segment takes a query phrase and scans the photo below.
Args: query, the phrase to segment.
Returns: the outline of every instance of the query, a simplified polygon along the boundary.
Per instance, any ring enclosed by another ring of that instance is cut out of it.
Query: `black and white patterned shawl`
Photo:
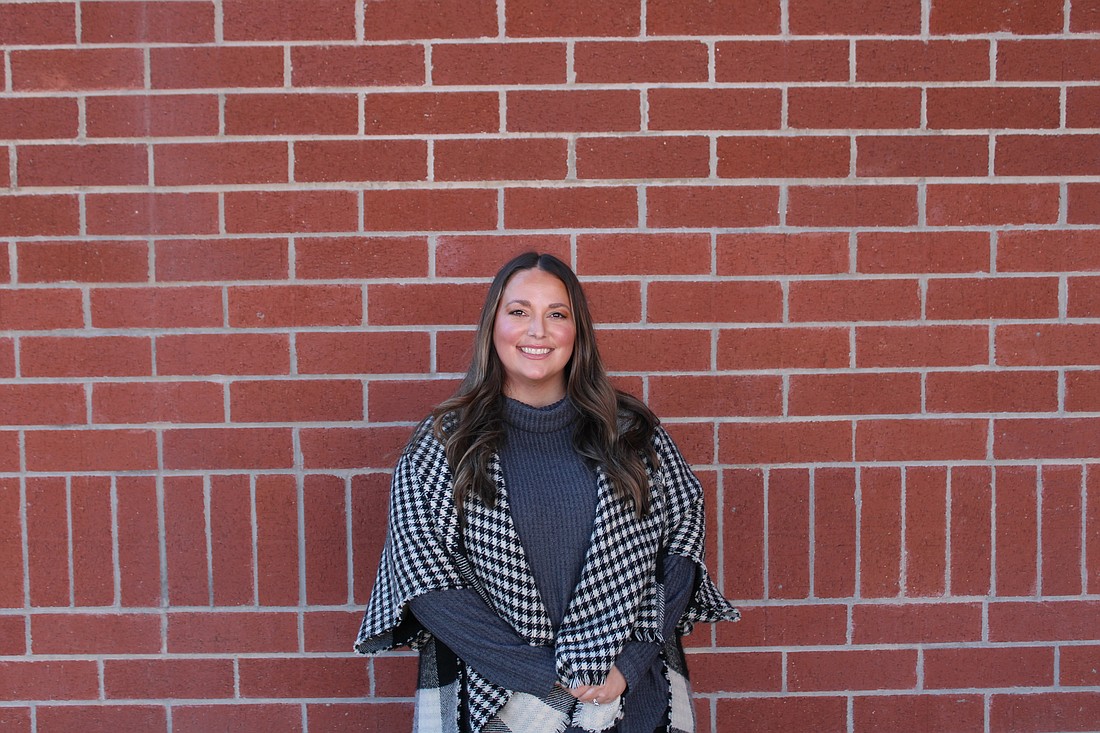
[[[664,428],[658,428],[653,439],[660,466],[650,468],[651,514],[641,520],[614,493],[605,472],[597,468],[598,504],[592,539],[580,578],[556,638],[513,523],[498,457],[489,466],[498,488],[496,506],[490,509],[474,497],[466,501],[466,532],[461,532],[454,502],[451,475],[442,445],[424,425],[401,457],[393,475],[388,535],[371,597],[354,650],[366,655],[405,645],[422,652],[417,697],[417,730],[455,733],[510,730],[497,716],[511,696],[538,699],[498,687],[466,666],[416,622],[408,610],[409,600],[428,591],[471,587],[524,638],[534,645],[554,646],[559,680],[566,686],[601,684],[627,640],[661,641],[665,599],[655,564],[661,550],[693,559],[697,566],[696,589],[679,627],[685,634],[693,623],[736,619],[740,616],[709,579],[703,562],[704,528],[702,489]],[[670,673],[672,697],[689,695],[686,683]],[[541,702],[553,711],[572,701],[545,698]],[[686,704],[690,718],[690,701],[672,700],[672,713]]]

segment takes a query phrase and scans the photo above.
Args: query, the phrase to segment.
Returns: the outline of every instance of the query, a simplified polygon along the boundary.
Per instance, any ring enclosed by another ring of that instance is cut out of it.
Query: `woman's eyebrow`
[[[506,302],[506,306],[515,304],[522,305],[526,307],[531,307],[531,303],[529,301],[521,299],[514,299]],[[569,305],[565,303],[552,303],[547,306],[549,308],[564,308],[568,309]]]

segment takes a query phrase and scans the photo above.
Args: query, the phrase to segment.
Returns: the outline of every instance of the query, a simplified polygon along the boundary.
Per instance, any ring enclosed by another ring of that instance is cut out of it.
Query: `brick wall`
[[[3,731],[407,731],[415,657],[399,654],[366,661],[348,654],[383,540],[389,469],[413,422],[453,389],[466,361],[473,323],[488,277],[509,254],[531,247],[555,252],[573,264],[589,286],[605,357],[620,385],[646,398],[667,423],[708,489],[711,567],[745,619],[690,638],[701,732],[1100,731],[1100,93],[1100,3],[1092,0],[58,0],[0,3],[0,721]]]

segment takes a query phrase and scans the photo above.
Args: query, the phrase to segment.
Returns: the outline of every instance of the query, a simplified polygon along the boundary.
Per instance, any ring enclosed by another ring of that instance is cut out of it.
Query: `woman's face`
[[[537,407],[552,404],[565,395],[565,369],[573,353],[576,329],[568,293],[562,281],[548,272],[535,268],[519,271],[506,283],[495,317],[492,343],[505,371],[504,392],[507,396]]]

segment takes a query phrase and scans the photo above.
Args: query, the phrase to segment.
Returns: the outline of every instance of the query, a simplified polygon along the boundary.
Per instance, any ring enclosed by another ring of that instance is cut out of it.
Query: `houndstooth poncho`
[[[604,472],[597,468],[598,504],[591,543],[579,581],[556,638],[513,524],[499,459],[495,456],[489,467],[497,486],[497,503],[492,510],[473,497],[466,502],[466,529],[461,532],[454,502],[451,475],[442,445],[423,424],[416,438],[402,454],[393,476],[388,534],[373,592],[354,648],[358,653],[371,654],[406,645],[421,652],[416,708],[418,733],[560,731],[570,724],[598,732],[613,725],[618,709],[576,704],[569,693],[561,689],[544,698],[509,691],[486,680],[430,635],[407,610],[410,599],[429,591],[471,587],[530,644],[554,646],[559,679],[566,687],[601,684],[627,640],[662,642],[670,687],[671,731],[693,731],[692,707],[678,639],[662,640],[664,598],[656,567],[661,552],[681,555],[697,562],[695,593],[679,626],[685,634],[696,621],[738,620],[739,615],[712,583],[703,564],[704,524],[701,486],[667,433],[658,426],[653,439],[660,466],[649,466],[651,513],[640,521],[627,504],[616,497]]]

